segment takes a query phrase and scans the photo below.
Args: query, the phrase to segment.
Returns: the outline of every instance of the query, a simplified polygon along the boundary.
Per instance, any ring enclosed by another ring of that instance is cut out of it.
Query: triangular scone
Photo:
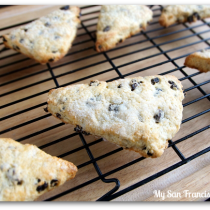
[[[73,164],[69,162],[45,153],[33,145],[27,144],[24,145],[13,140],[8,138],[0,138],[0,201],[32,201],[36,199],[41,195],[46,192],[51,190],[61,185],[66,181],[75,177],[77,171],[77,167]]]
[[[168,142],[176,133],[179,130],[182,118],[182,112],[183,108],[182,103],[184,96],[181,83],[176,77],[168,75],[166,76],[161,76],[156,76],[139,77],[122,79],[107,83],[100,81],[91,81],[90,84],[79,84],[51,90],[48,96],[48,111],[65,123],[69,123],[76,126],[75,131],[92,134],[97,136],[101,136],[109,141],[125,148],[138,152],[145,157],[157,157],[161,155],[168,146]]]
[[[199,70],[201,72],[206,72],[210,71],[210,50],[204,50],[200,52],[196,52],[188,56],[187,57],[184,64],[185,66]]]
[[[148,22],[152,20],[152,16],[153,14],[151,10],[147,6],[141,5],[102,5],[97,26],[97,30],[96,51],[100,52],[108,50],[116,46],[117,43],[122,42],[127,38],[141,31],[142,29],[146,29]]]
[[[195,22],[198,20],[210,17],[210,5],[169,5],[165,7],[164,7],[162,11],[162,13],[160,17],[159,22],[162,26],[167,27],[177,22],[181,23],[186,22],[190,22],[188,23]]]
[[[78,22],[80,23],[79,17],[80,9],[75,6],[66,6],[47,15],[39,19],[19,28],[14,30],[7,35],[3,35],[3,39],[5,46],[15,50],[33,59],[42,64],[50,62],[54,62],[60,59],[65,56],[68,51],[71,47],[73,41],[76,35]]]

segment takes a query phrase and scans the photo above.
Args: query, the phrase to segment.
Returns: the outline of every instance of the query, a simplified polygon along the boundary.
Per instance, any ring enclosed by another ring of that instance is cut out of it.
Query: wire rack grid
[[[94,189],[102,188],[98,193],[97,201],[109,201],[117,198],[154,180],[209,152],[210,145],[207,141],[200,148],[195,143],[188,154],[186,147],[194,136],[205,135],[208,140],[209,132],[210,92],[208,74],[204,78],[200,72],[186,68],[183,64],[183,59],[191,53],[200,49],[208,49],[210,45],[208,34],[210,31],[208,19],[199,21],[193,24],[175,24],[166,29],[159,25],[158,20],[162,8],[161,4],[148,6],[153,10],[154,18],[147,30],[137,34],[107,52],[97,53],[94,47],[96,27],[100,6],[95,5],[81,7],[81,25],[78,29],[78,34],[71,50],[60,62],[43,65],[38,64],[14,51],[4,48],[2,40],[0,44],[1,48],[0,64],[1,90],[1,127],[0,136],[5,137],[12,137],[19,142],[36,144],[40,149],[64,159],[74,160],[81,174],[76,175],[81,178],[87,173],[94,173],[87,179],[83,178],[73,184],[72,179],[66,187],[47,195],[43,200],[49,201],[56,200],[63,197],[69,199],[66,195],[71,195],[88,186],[98,183]],[[184,110],[184,117],[182,123],[183,131],[174,139],[169,141],[169,147],[157,163],[161,164],[168,156],[173,156],[169,162],[159,169],[152,170],[139,177],[132,178],[127,182],[120,181],[118,177],[128,169],[133,167],[142,170],[141,166],[156,162],[155,160],[128,153],[121,148],[105,142],[100,138],[86,136],[74,132],[73,127],[64,124],[51,117],[51,114],[42,112],[46,104],[46,96],[50,89],[77,83],[83,83],[94,78],[109,81],[130,76],[155,75],[173,74],[177,76],[184,85],[184,92],[190,94],[190,100],[186,98],[183,104]],[[8,26],[0,29],[1,35],[8,31],[32,21],[31,20]],[[114,160],[116,156],[122,157],[127,156],[122,162],[115,164]],[[192,129],[184,129],[187,123]],[[195,107],[200,107],[203,103],[202,109],[197,108],[192,112]],[[201,125],[202,117],[206,118]],[[81,155],[81,151],[87,153]],[[104,169],[105,164],[108,170]],[[107,165],[111,165],[110,169]]]

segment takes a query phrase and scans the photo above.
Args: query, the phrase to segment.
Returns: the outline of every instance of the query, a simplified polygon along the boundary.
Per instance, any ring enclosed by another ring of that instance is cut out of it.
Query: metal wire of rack
[[[197,84],[193,77],[202,73],[198,72],[189,75],[185,70],[185,65],[180,66],[176,60],[186,57],[189,53],[173,58],[170,57],[170,52],[188,47],[200,43],[205,43],[210,48],[209,38],[203,38],[202,34],[210,31],[210,29],[196,33],[195,29],[201,26],[210,26],[210,24],[203,19],[198,25],[190,26],[186,23],[182,24],[185,28],[156,36],[152,36],[152,33],[164,29],[160,25],[154,29],[144,31],[133,36],[143,36],[142,40],[123,45],[119,45],[115,48],[108,51],[111,52],[148,41],[152,44],[148,47],[139,49],[120,55],[110,58],[107,52],[101,53],[105,59],[73,70],[55,75],[53,70],[61,67],[67,65],[90,58],[94,58],[98,53],[91,54],[74,60],[57,65],[47,64],[45,68],[37,72],[22,76],[21,75],[14,79],[0,84],[1,88],[7,85],[13,85],[13,83],[26,79],[29,79],[33,76],[41,74],[45,72],[49,72],[51,77],[2,93],[1,98],[9,95],[43,83],[49,81],[53,80],[56,88],[76,83],[114,70],[118,76],[106,81],[111,81],[117,79],[122,78],[151,69],[164,64],[171,63],[175,68],[162,73],[161,75],[172,73],[177,71],[181,72],[184,76],[178,80],[183,81],[188,80],[192,86],[184,90],[185,93],[192,90],[197,89],[203,96],[183,104],[183,108],[206,98],[210,102],[210,94],[206,93],[202,86],[210,83],[210,79]],[[210,125],[205,126],[175,141],[170,140],[169,145],[175,152],[181,160],[178,162],[148,177],[121,190],[119,178],[107,178],[108,176],[146,159],[144,157],[140,157],[121,166],[103,174],[97,162],[123,150],[121,147],[95,158],[90,147],[103,141],[102,137],[88,144],[86,138],[83,134],[71,133],[66,136],[40,146],[39,149],[44,149],[58,143],[77,136],[83,142],[81,146],[57,156],[63,158],[68,155],[76,153],[84,148],[91,159],[77,166],[79,170],[92,163],[98,176],[74,187],[64,191],[49,198],[45,201],[51,201],[91,184],[99,180],[105,183],[115,183],[114,187],[99,198],[98,201],[109,201],[135,189],[169,172],[210,151],[210,146],[188,157],[184,156],[177,146],[177,144],[209,129]],[[77,72],[81,70],[105,63],[106,62],[110,63],[111,68],[80,78],[60,85],[58,78]],[[85,31],[77,36],[88,35],[88,39],[73,44],[73,46],[80,45],[84,45],[81,49],[73,52],[70,51],[66,56],[78,54],[94,48],[94,46],[85,47],[85,44],[90,41],[95,42],[94,30],[90,31],[89,28],[96,25],[96,23],[88,25],[85,24],[86,21],[98,19],[97,16],[81,20],[81,29]],[[124,74],[119,70],[121,68],[162,54],[166,59],[165,61],[150,65],[146,67]],[[119,65],[115,64],[114,60],[140,52],[145,53],[143,51],[157,49],[157,53]],[[9,132],[18,129],[35,122],[40,121],[52,115],[48,113],[46,114],[0,131],[0,135],[5,135]],[[46,101],[38,104],[10,114],[2,117],[0,121],[4,121],[16,116],[27,114],[27,112],[47,105]],[[13,101],[0,106],[2,110],[11,106],[47,93],[51,88]],[[63,126],[65,123],[59,123],[22,137],[16,140],[20,142],[54,129]],[[199,37],[198,41],[188,43],[184,45],[165,50],[161,47],[170,43],[174,43],[180,40],[191,38],[189,37]],[[157,43],[156,40],[170,35],[174,35],[184,31],[191,31],[189,35],[176,38],[165,42]],[[41,64],[35,63],[34,64],[1,74],[0,77],[8,76],[11,74],[40,65]],[[182,121],[183,124],[209,112],[210,108],[199,113],[187,118]],[[13,65],[13,66],[30,59],[25,57],[23,59],[17,60],[7,64],[0,65],[0,68],[4,68]],[[32,20],[5,27],[0,29],[2,31],[13,28],[17,26],[25,24],[32,21]],[[85,14],[83,10],[87,8],[94,7],[94,5],[88,6],[81,7],[82,13],[82,17],[94,13],[98,14],[99,10]],[[14,53],[0,58],[0,64],[3,59],[8,59],[20,53]],[[154,11],[161,11],[162,5],[156,6],[151,5],[150,8]],[[152,21],[151,25],[158,25],[158,21]],[[2,48],[2,52],[9,49]],[[1,41],[0,46],[4,44]],[[154,16],[159,17],[159,14]]]

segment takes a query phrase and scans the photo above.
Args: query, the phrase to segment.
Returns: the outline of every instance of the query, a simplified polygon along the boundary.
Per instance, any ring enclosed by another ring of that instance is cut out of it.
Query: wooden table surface
[[[56,86],[46,65],[41,65],[23,55],[11,50],[5,50],[0,53],[0,83],[3,84],[0,89],[1,98],[0,103],[3,107],[0,112],[0,117],[12,116],[0,122],[0,131],[5,131],[0,137],[12,138],[21,142],[34,144],[39,147],[67,136],[74,133],[72,125],[60,125],[60,121],[51,116],[43,117],[47,114],[43,110],[47,97],[47,92]],[[176,24],[168,28],[162,28],[158,22],[160,11],[159,6],[154,6],[154,19],[147,29],[149,38],[153,38],[154,44],[141,33],[130,38],[118,45],[116,49],[106,53],[113,63],[125,77],[134,72],[131,76],[140,76],[155,75],[175,69],[179,66],[189,75],[196,73],[199,71],[184,67],[184,61],[187,54],[209,47],[210,27],[201,21],[191,24]],[[159,201],[163,199],[155,197],[153,191],[158,190],[166,194],[170,191],[182,194],[174,198],[165,197],[165,201],[202,201],[208,198],[185,197],[183,193],[184,189],[190,192],[210,192],[210,152],[208,152],[152,181],[114,199],[113,201]],[[87,83],[90,79],[107,80],[120,77],[102,53],[97,53],[94,49],[94,43],[83,28],[79,25],[78,34],[68,55],[56,63],[50,64],[59,84],[65,85],[76,80],[76,83]],[[182,160],[170,146],[161,157],[154,159],[148,158],[131,165],[108,176],[105,178],[117,178],[121,184],[119,191],[169,167]],[[0,36],[14,29],[6,27],[32,20],[48,13],[60,7],[61,5],[34,6],[13,6],[0,9],[0,30]],[[83,145],[79,137],[76,135],[71,138],[65,138],[57,143],[41,148],[46,152],[52,155],[59,156],[72,162],[77,166],[90,160],[84,148],[72,154],[62,155]],[[95,201],[116,185],[112,183],[105,183],[100,180],[60,197],[55,201]],[[175,145],[181,151],[185,158],[197,153],[210,146],[210,131],[207,129]],[[62,186],[41,196],[38,200],[44,200],[81,184],[98,176],[91,162],[85,166],[80,168],[75,179],[68,181]],[[111,171],[140,157],[138,153],[122,150],[97,161],[102,173]],[[176,141],[200,129],[210,125],[210,113],[208,111],[199,116],[182,124],[180,130],[172,140]],[[94,136],[85,137],[88,144],[93,143],[89,147],[95,158],[99,157],[120,147],[105,141],[94,143],[98,138]],[[82,9],[81,20],[93,36],[95,32],[100,6],[95,6]],[[183,120],[187,119],[206,110],[210,109],[209,99],[205,98],[184,107]],[[188,92],[183,104],[203,96],[198,88],[194,88]],[[210,73],[196,74],[191,78],[198,84],[210,80]],[[181,79],[186,76],[179,69],[169,73]],[[185,89],[195,86],[190,80],[184,79],[182,83]],[[206,93],[210,94],[210,83],[200,86]],[[203,41],[186,27],[193,27],[194,31],[207,41]],[[0,50],[3,49],[2,38],[0,38]],[[166,55],[173,59],[175,63],[170,62]],[[166,51],[165,55],[161,53],[160,49]],[[98,75],[96,74],[103,71],[105,72]],[[210,18],[205,20],[210,23]],[[155,64],[152,68],[146,68]],[[154,45],[159,45],[159,49]]]

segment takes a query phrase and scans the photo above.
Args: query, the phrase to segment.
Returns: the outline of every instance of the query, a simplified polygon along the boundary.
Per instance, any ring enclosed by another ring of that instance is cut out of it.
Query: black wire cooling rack
[[[191,84],[191,86],[183,91],[186,92],[196,89],[203,95],[182,105],[185,107],[201,100],[205,98],[210,100],[210,95],[205,92],[202,86],[210,83],[210,79],[198,84],[192,78],[202,73],[198,72],[189,75],[184,69],[187,67],[178,65],[177,59],[186,57],[189,53],[173,58],[169,56],[170,52],[188,47],[200,43],[206,43],[208,47],[210,46],[209,42],[210,38],[203,38],[201,34],[210,32],[209,28],[210,24],[204,20],[201,20],[198,25],[191,26],[186,23],[183,23],[184,28],[179,30],[175,30],[171,32],[162,34],[154,37],[152,33],[163,29],[163,27],[159,25],[158,21],[151,22],[150,25],[158,25],[154,29],[144,31],[134,36],[144,36],[143,40],[123,45],[119,45],[115,48],[109,51],[114,51],[148,41],[151,43],[151,46],[143,48],[121,55],[110,58],[107,52],[103,52],[105,59],[101,61],[67,72],[55,76],[53,70],[54,69],[60,67],[89,58],[93,58],[99,54],[87,55],[79,59],[64,63],[54,67],[49,62],[46,66],[46,69],[25,76],[21,76],[8,82],[3,82],[0,87],[3,88],[7,85],[12,85],[16,82],[28,78],[29,80],[32,76],[40,74],[44,72],[50,72],[51,77],[43,80],[32,83],[28,85],[2,94],[1,98],[8,95],[48,81],[53,80],[56,88],[68,85],[103,74],[110,71],[115,71],[118,76],[107,81],[110,81],[142,72],[167,63],[171,63],[175,68],[162,73],[160,74],[163,75],[178,71],[179,71],[185,76],[178,80],[183,81],[188,80]],[[108,176],[137,163],[145,159],[144,157],[141,157],[129,162],[106,173],[102,173],[97,161],[98,161],[121,151],[123,148],[119,148],[95,158],[91,151],[90,146],[97,144],[103,141],[103,139],[99,139],[87,144],[86,138],[83,134],[73,133],[41,146],[38,148],[43,149],[78,135],[83,145],[79,147],[60,155],[61,158],[79,151],[85,149],[90,159],[90,160],[76,166],[80,169],[92,163],[98,175],[98,176],[79,185],[51,197],[46,200],[51,201],[100,180],[106,183],[115,183],[115,186],[108,192],[104,192],[104,195],[97,200],[100,201],[108,201],[116,198],[149,182],[177,168],[202,155],[210,151],[210,146],[186,158],[180,150],[178,149],[177,144],[186,140],[193,136],[205,131],[210,128],[210,124],[191,133],[175,141],[170,140],[169,145],[176,153],[181,160],[175,164],[121,190],[118,178],[106,178]],[[83,69],[89,68],[108,61],[112,68],[101,71],[100,70],[96,73],[61,85],[59,85],[58,78],[72,73],[73,72],[78,72]],[[166,61],[161,62],[124,74],[120,70],[120,68],[160,55],[165,56]],[[113,59],[123,58],[124,56],[131,55],[138,52],[143,52],[150,49],[157,49],[158,53],[145,57],[127,62],[119,66],[114,64]],[[95,42],[95,30],[91,31],[88,29],[92,26],[97,25],[94,23],[86,26],[85,21],[97,19],[97,16],[96,16],[81,20],[81,27],[85,32],[77,36],[89,35],[89,39],[74,43],[73,46],[83,44],[91,40]],[[0,134],[6,136],[7,132],[21,128],[27,125],[44,119],[52,115],[48,113],[44,115],[1,131]],[[11,114],[1,117],[1,121],[3,121],[18,115],[23,115],[32,110],[42,107],[48,103],[44,102]],[[8,107],[33,98],[49,92],[50,89],[1,105],[1,111]],[[162,46],[182,40],[190,38],[191,37],[197,37],[200,39],[196,42],[192,42],[167,50],[163,50]],[[54,129],[64,125],[64,123],[60,123],[27,135],[16,140],[20,142],[35,136]],[[174,35],[186,31],[191,31],[189,35],[180,37],[164,42],[158,44],[155,40],[159,38],[163,38],[170,35]],[[29,59],[25,57],[21,59],[1,66],[1,61],[10,58],[20,53],[15,53],[0,58],[0,69],[8,66],[15,65]],[[183,124],[200,116],[205,114],[210,111],[209,108],[182,121]],[[22,71],[24,69],[40,65],[36,63],[29,66],[23,67],[0,75],[2,77],[13,73]],[[81,7],[81,11],[82,17],[99,12],[99,10],[87,13],[83,12],[86,8],[95,7],[94,5]],[[73,52],[71,52],[66,56],[84,52],[89,49],[93,49],[94,45],[89,47],[85,47]],[[31,22],[32,20],[5,27],[0,29],[2,31]],[[161,11],[162,7],[161,5],[149,6],[153,11]],[[201,26],[208,26],[208,30],[197,32],[194,30]],[[2,52],[8,50],[3,47]],[[153,16],[158,18],[160,14]],[[4,46],[1,40],[0,46]],[[176,26],[176,24],[170,27]]]

